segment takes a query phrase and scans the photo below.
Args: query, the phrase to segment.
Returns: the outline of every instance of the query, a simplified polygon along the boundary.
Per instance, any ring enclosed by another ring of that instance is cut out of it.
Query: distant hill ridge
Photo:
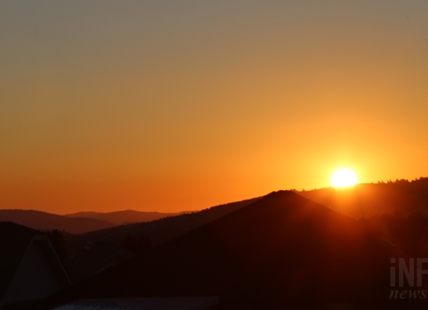
[[[230,203],[191,213],[174,213],[144,212],[128,210],[103,213],[97,212],[81,212],[65,215],[59,215],[33,210],[0,210],[0,221],[11,221],[35,229],[47,230],[56,229],[74,234],[82,234],[92,232],[84,238],[105,239],[122,239],[127,234],[150,234],[154,245],[160,244],[245,206],[261,198],[255,198],[242,201]],[[355,218],[368,217],[375,215],[387,213],[407,217],[413,214],[420,214],[428,218],[428,178],[420,178],[413,181],[401,180],[357,185],[352,187],[339,189],[333,188],[327,188],[308,191],[295,191],[300,195],[342,213]],[[117,225],[139,223],[131,225],[121,225],[124,227],[113,227]]]
[[[258,197],[250,199],[214,206],[210,208],[198,211],[171,216],[148,222],[117,226],[102,230],[92,231],[75,237],[71,243],[76,243],[80,244],[86,240],[91,240],[95,242],[100,241],[107,241],[120,246],[125,237],[130,235],[139,236],[149,236],[152,245],[155,246],[173,239],[190,231],[220,218],[228,214],[245,207],[263,198],[264,197]]]
[[[199,211],[175,213],[147,212],[131,210],[116,211],[104,213],[89,211],[63,215],[53,214],[41,211],[33,210],[11,209],[0,210],[0,221],[9,221],[35,229],[44,230],[58,229],[58,230],[73,234],[89,234],[82,237],[85,239],[99,239],[98,235],[103,239],[118,239],[122,240],[124,235],[132,233],[143,234],[147,233],[146,226],[151,231],[153,227],[163,226],[157,234],[158,228],[155,228],[155,240],[165,241],[222,216],[242,207],[260,198],[254,198],[247,200],[220,205]],[[163,220],[166,222],[157,223],[147,226],[148,223],[160,221],[158,220]],[[140,232],[140,226],[144,228]],[[172,227],[172,231],[166,227]]]
[[[0,222],[10,221],[33,229],[46,230],[50,230],[57,229],[61,231],[65,231],[69,233],[78,234],[84,233],[90,231],[104,229],[114,226],[114,224],[110,222],[98,219],[81,217],[71,218],[67,217],[34,210],[13,210],[8,209],[4,210],[0,210]]]
[[[64,215],[71,218],[81,217],[97,219],[113,223],[113,224],[118,225],[129,223],[148,222],[156,220],[170,216],[175,216],[181,213],[172,213],[150,212],[144,212],[132,210],[122,210],[124,211],[105,212],[107,213],[99,212],[91,212],[93,211],[85,212],[81,212],[70,214]]]
[[[152,221],[139,223],[115,226],[107,229],[99,230],[77,235],[67,235],[67,252],[70,258],[68,266],[71,274],[77,281],[85,278],[92,274],[94,268],[89,266],[105,264],[105,260],[110,258],[115,265],[122,258],[118,258],[117,254],[124,250],[136,253],[141,253],[154,246],[159,245],[175,238],[242,208],[262,198],[251,199],[215,206],[201,211],[189,212]],[[116,247],[113,256],[107,253],[112,247]],[[91,248],[89,251],[85,249],[89,241]],[[88,257],[92,257],[93,262],[88,262]],[[104,251],[101,256],[100,251]]]

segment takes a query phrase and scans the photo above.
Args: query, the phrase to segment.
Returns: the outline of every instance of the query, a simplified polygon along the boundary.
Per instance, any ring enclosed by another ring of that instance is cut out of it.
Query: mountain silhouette
[[[393,254],[390,245],[365,231],[357,221],[289,191],[273,192],[251,204],[162,245],[133,258],[125,263],[107,270],[57,297],[56,301],[72,298],[215,295],[224,298],[235,297],[251,300],[254,296],[267,296],[284,300],[310,300],[316,302],[328,302],[364,300],[388,296],[389,257]]]
[[[114,224],[109,222],[97,219],[79,217],[77,218],[71,218],[39,211],[31,210],[0,210],[0,221],[10,221],[33,229],[46,230],[51,230],[56,229],[70,233],[79,234],[95,230],[105,229],[114,226]]]
[[[156,246],[166,242],[204,225],[220,218],[228,214],[245,207],[262,198],[258,197],[250,199],[216,206],[200,211],[172,216],[149,222],[137,223],[112,227],[107,229],[97,231],[93,231],[77,236],[72,236],[69,241],[70,248],[81,248],[87,239],[93,242],[108,242],[120,246],[126,238],[130,236],[135,237],[148,237],[152,246]],[[76,249],[70,249],[72,253]]]
[[[66,247],[69,258],[65,263],[73,279],[79,281],[88,277],[104,266],[116,264],[129,258],[126,253],[135,254],[143,252],[152,247],[157,246],[222,217],[228,214],[246,206],[260,199],[261,198],[254,198],[252,199],[230,203],[212,207],[201,211],[173,216],[149,222],[116,226],[111,228],[86,233],[78,235],[64,235],[67,241]]]
[[[131,223],[144,222],[148,222],[164,218],[170,216],[178,215],[180,213],[171,213],[149,212],[142,212],[131,210],[125,210],[119,211],[105,213],[97,212],[81,212],[70,214],[65,215],[71,218],[81,217],[97,219],[112,223],[116,225]]]

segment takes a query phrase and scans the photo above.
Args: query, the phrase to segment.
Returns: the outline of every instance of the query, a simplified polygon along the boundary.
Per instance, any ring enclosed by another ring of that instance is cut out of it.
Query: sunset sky
[[[260,196],[279,189],[311,189],[329,186],[330,175],[337,167],[353,168],[361,182],[428,176],[428,0],[293,1],[253,0],[201,1],[32,1],[0,1],[0,209],[34,209],[61,214],[86,210],[107,211],[127,209],[164,212],[202,209],[218,204]]]

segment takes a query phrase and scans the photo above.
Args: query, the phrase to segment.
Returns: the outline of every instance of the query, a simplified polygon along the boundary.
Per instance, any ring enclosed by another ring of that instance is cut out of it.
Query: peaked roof
[[[3,255],[0,255],[0,301],[2,300],[20,265],[27,250],[35,237],[42,242],[41,244],[45,253],[51,253],[54,258],[52,261],[54,263],[53,267],[55,271],[61,273],[61,281],[70,285],[70,281],[64,270],[53,249],[47,236],[41,232],[12,222],[0,222],[0,251]]]
[[[14,276],[16,271],[34,236],[43,234],[41,232],[10,222],[0,222],[0,250],[2,254],[0,257],[0,300],[1,300]]]

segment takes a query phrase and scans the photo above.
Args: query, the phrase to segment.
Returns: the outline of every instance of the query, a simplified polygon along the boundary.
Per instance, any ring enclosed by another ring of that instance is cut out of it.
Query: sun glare
[[[335,171],[332,175],[330,181],[330,183],[333,187],[338,188],[346,187],[355,185],[358,181],[356,174],[351,170],[349,169],[343,168]]]

